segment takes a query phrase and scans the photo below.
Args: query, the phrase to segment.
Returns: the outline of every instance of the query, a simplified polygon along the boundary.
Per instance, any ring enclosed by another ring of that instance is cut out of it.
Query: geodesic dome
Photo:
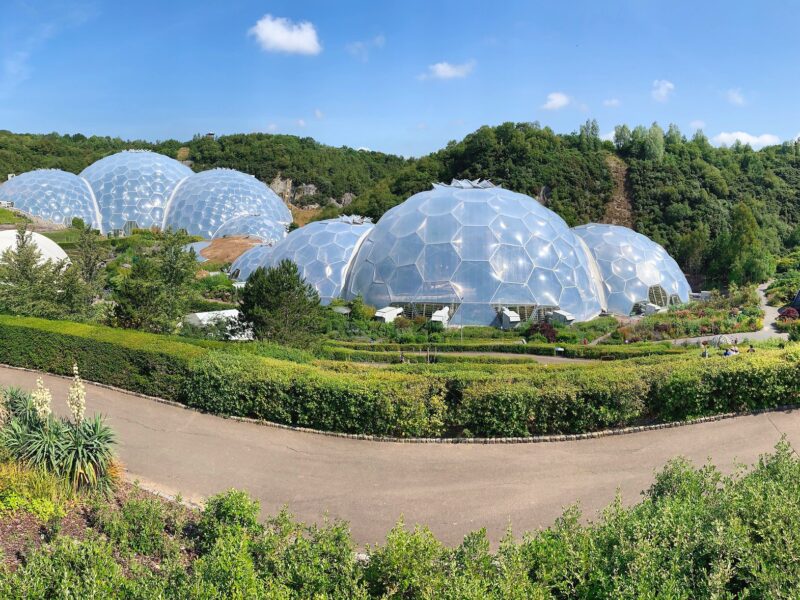
[[[180,183],[171,199],[163,219],[162,229],[184,229],[191,235],[199,235],[208,239],[227,221],[235,217],[250,215],[258,215],[286,225],[292,222],[292,216],[288,208],[278,196],[266,185],[253,176],[231,169],[217,168],[195,174]]]
[[[512,308],[527,318],[537,309],[559,309],[570,312],[579,321],[590,320],[602,311],[599,282],[593,277],[589,257],[563,219],[528,196],[496,187],[487,182],[454,181],[451,185],[437,184],[431,190],[417,194],[385,213],[368,235],[358,251],[347,279],[346,298],[362,295],[367,303],[378,307],[408,305],[418,314],[426,314],[444,305],[451,306],[450,324],[458,325],[489,325],[495,322],[500,307]]]
[[[0,186],[0,201],[12,202],[14,208],[35,217],[58,224],[69,225],[76,216],[95,229],[101,229],[100,212],[91,187],[85,179],[68,172],[56,169],[41,169],[24,173],[10,179]]]
[[[180,181],[193,173],[190,169],[176,160],[151,151],[133,150],[116,153],[97,161],[82,171],[81,176],[89,182],[96,198],[103,221],[103,231],[107,232],[116,229],[123,229],[128,222],[134,222],[138,228],[148,228],[154,225],[161,226],[165,208],[172,192]]]
[[[270,245],[259,245],[252,248],[243,253],[233,262],[229,270],[230,275],[235,279],[242,282],[246,281],[249,277],[258,267],[267,265],[269,255],[273,249]]]
[[[585,242],[592,254],[600,271],[605,289],[608,311],[623,316],[629,316],[637,303],[649,302],[662,307],[678,303],[688,302],[691,289],[679,266],[663,247],[641,234],[622,226],[592,223],[573,228],[573,232]]]
[[[262,243],[274,245],[284,239],[287,233],[286,225],[275,221],[271,218],[260,215],[249,215],[249,214],[232,218],[224,222],[212,235],[212,239],[237,236],[252,237],[260,239]]]
[[[38,233],[34,232],[28,232],[32,242],[37,246],[41,255],[39,262],[42,263],[49,261],[57,262],[62,261],[70,262],[67,254],[57,243]],[[17,246],[17,230],[0,231],[0,261],[2,261],[2,255],[9,249],[14,250]]]
[[[293,231],[281,242],[276,245],[267,257],[268,264],[263,266],[275,266],[286,258],[298,266],[300,276],[317,290],[323,304],[328,304],[331,300],[340,296],[343,289],[348,269],[354,254],[361,242],[374,226],[370,221],[361,217],[350,216],[314,222]]]

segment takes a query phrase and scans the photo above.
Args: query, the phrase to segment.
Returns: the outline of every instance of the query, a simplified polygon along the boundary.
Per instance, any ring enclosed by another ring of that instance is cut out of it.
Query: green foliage
[[[66,318],[81,320],[89,318],[92,311],[91,302],[93,298],[91,287],[82,278],[78,267],[69,265],[63,261],[56,262],[49,260],[42,262],[42,254],[23,224],[17,231],[17,245],[15,249],[8,248],[0,257],[0,312],[49,318]]]
[[[10,405],[12,418],[0,432],[0,444],[15,460],[34,469],[40,469],[64,479],[73,489],[98,489],[104,492],[108,491],[115,485],[110,475],[115,437],[113,432],[99,415],[76,422],[57,418],[51,415],[41,419],[32,407],[30,398],[16,398]]]
[[[202,516],[197,525],[199,549],[204,552],[210,550],[229,528],[236,528],[251,535],[259,535],[263,529],[258,520],[260,509],[260,505],[257,501],[253,500],[244,492],[232,489],[211,497],[206,502]]]
[[[163,504],[158,499],[143,497],[132,497],[126,501],[118,511],[106,510],[100,512],[96,518],[99,530],[103,532],[114,545],[138,554],[160,557],[165,556],[169,547],[168,540],[165,530],[167,526],[167,520]]]
[[[301,347],[307,347],[314,334],[320,330],[321,311],[319,295],[313,287],[302,279],[295,263],[287,259],[275,266],[267,269],[260,267],[251,274],[246,283],[242,292],[241,311],[243,325],[253,332],[256,339]]]
[[[11,210],[6,208],[0,208],[0,224],[12,224],[14,225],[28,222],[28,219],[22,215]]]
[[[185,252],[186,237],[180,233],[168,231],[161,236],[152,255],[135,257],[130,272],[117,286],[113,295],[115,303],[113,314],[113,323],[118,327],[139,329],[155,332],[166,333],[174,330],[180,318],[186,313],[192,295],[196,262],[193,252]]]
[[[10,462],[0,462],[0,519],[18,510],[23,510],[33,515],[43,524],[63,517],[72,494],[62,479],[42,469],[35,469],[27,467],[19,463]]]
[[[381,544],[367,548],[363,559],[357,559],[346,522],[307,526],[294,520],[285,510],[268,519],[263,527],[251,518],[253,502],[242,493],[224,515],[201,515],[201,519],[225,520],[203,555],[185,555],[183,560],[164,559],[152,570],[128,559],[129,537],[112,537],[112,544],[88,534],[83,542],[62,535],[51,544],[28,552],[18,571],[0,570],[0,596],[11,599],[48,598],[346,598],[544,599],[549,598],[796,598],[800,569],[796,558],[800,552],[800,461],[787,442],[780,442],[773,453],[761,457],[755,466],[725,476],[711,465],[696,467],[681,457],[669,462],[658,472],[638,503],[628,507],[618,498],[587,523],[576,506],[568,507],[552,526],[514,538],[509,532],[493,552],[484,529],[472,532],[456,548],[443,545],[426,526],[406,527],[402,519]],[[138,508],[125,518],[132,529],[139,514],[148,523],[147,528],[155,537],[167,535],[165,522]],[[158,557],[158,550],[149,546],[138,557]],[[179,545],[190,546],[190,539],[178,531]],[[219,506],[209,506],[203,511],[218,511]]]

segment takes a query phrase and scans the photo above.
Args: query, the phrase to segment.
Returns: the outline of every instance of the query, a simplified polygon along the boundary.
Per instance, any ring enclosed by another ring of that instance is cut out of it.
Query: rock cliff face
[[[349,205],[357,196],[347,191],[341,198],[326,198],[320,204],[320,198],[316,197],[318,193],[317,187],[313,184],[295,184],[292,179],[281,177],[279,173],[268,186],[286,202],[293,205],[311,209],[315,209],[328,204],[333,203],[341,207]],[[310,203],[304,202],[304,198],[315,197]]]

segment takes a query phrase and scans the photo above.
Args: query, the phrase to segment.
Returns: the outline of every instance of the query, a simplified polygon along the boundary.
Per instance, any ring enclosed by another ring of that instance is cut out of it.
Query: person
[[[753,345],[751,343],[749,346],[748,353],[755,353],[755,349]]]
[[[588,345],[588,340],[585,336],[582,341],[582,345],[584,345],[584,346]]]
[[[703,352],[702,354],[703,358],[707,358],[709,357],[709,353],[708,346],[707,344],[703,344]]]
[[[724,357],[728,357],[733,355],[734,354],[732,348],[726,348],[723,354]]]

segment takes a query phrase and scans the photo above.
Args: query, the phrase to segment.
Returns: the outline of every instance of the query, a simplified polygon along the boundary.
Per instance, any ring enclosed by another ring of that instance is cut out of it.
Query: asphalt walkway
[[[245,423],[204,414],[88,384],[87,413],[102,412],[120,437],[118,450],[131,479],[139,479],[145,487],[196,501],[230,487],[243,488],[261,501],[264,511],[271,514],[285,504],[302,520],[319,522],[327,515],[349,520],[355,540],[360,544],[379,542],[402,514],[408,524],[425,523],[446,543],[457,544],[467,532],[485,526],[495,544],[511,523],[516,533],[552,524],[566,506],[578,500],[590,516],[612,501],[618,489],[625,503],[637,502],[641,490],[651,485],[654,471],[679,453],[701,464],[708,458],[728,472],[739,461],[750,464],[762,453],[770,451],[784,433],[795,447],[800,449],[800,411],[769,413],[683,427],[572,442],[528,444],[407,444],[350,440]],[[16,385],[30,390],[35,384],[36,374],[0,366],[0,386]],[[69,380],[43,374],[54,395],[54,411],[65,411]]]

